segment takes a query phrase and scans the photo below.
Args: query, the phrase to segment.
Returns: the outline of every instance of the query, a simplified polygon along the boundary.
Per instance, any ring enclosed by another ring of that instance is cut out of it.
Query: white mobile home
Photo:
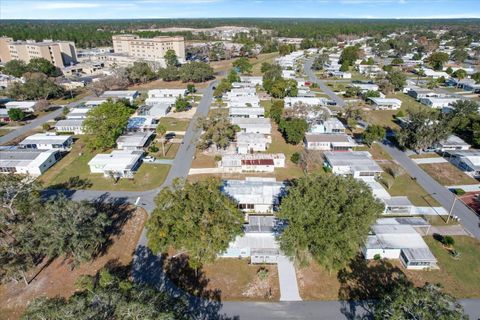
[[[105,91],[100,97],[100,98],[116,100],[125,99],[129,101],[129,103],[133,103],[135,99],[139,96],[139,92],[135,90],[115,90],[113,91]]]
[[[401,100],[394,98],[375,98],[371,97],[373,98],[368,98],[372,101],[373,107],[376,110],[397,110],[401,108],[402,102]]]
[[[140,165],[143,154],[143,151],[135,151],[115,150],[108,154],[98,154],[90,160],[88,164],[90,168],[90,173],[102,173],[105,177],[124,178],[133,178],[134,173]]]
[[[230,123],[240,126],[241,132],[250,133],[254,133],[271,134],[271,128],[272,130],[270,119],[266,118],[232,118]]]
[[[343,175],[351,175],[355,178],[372,179],[380,175],[383,171],[381,167],[373,160],[370,153],[365,151],[339,152],[334,152],[328,151],[324,153],[325,161],[324,166],[331,169],[334,174]]]
[[[60,135],[45,133],[37,133],[29,136],[19,143],[19,147],[26,149],[51,150],[51,149],[62,150],[69,150],[73,142],[72,137],[67,135]]]
[[[26,174],[35,177],[39,176],[49,168],[56,163],[61,156],[58,150],[39,150],[16,149],[12,150],[0,150],[0,173],[9,173]]]
[[[336,151],[350,151],[357,145],[349,135],[345,134],[336,134],[314,133],[307,133],[305,136],[305,147],[307,150]]]
[[[257,152],[266,151],[268,147],[272,142],[271,137],[264,134],[257,133],[253,133],[237,132],[236,137],[236,149],[237,153],[242,154]]]
[[[84,134],[84,129],[83,125],[84,119],[74,119],[72,120],[69,119],[65,120],[61,120],[57,122],[54,126],[56,132],[59,133],[72,133],[77,135]]]
[[[6,109],[8,110],[15,109],[19,109],[25,112],[33,113],[36,109],[37,103],[36,101],[10,101],[5,104]]]
[[[121,136],[116,140],[117,148],[124,150],[142,150],[150,142],[153,137],[153,132],[131,132]]]

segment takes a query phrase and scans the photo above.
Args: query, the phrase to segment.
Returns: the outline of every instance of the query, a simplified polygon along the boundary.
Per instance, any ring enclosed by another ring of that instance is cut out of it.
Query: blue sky
[[[270,0],[74,0],[0,0],[0,19],[117,19],[140,18],[164,18],[247,17],[352,18],[480,18],[480,0],[289,0],[278,1]]]

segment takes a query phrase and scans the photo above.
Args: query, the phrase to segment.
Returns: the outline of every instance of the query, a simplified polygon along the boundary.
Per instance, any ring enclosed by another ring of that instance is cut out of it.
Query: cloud
[[[35,3],[34,8],[38,10],[49,10],[70,9],[94,8],[96,8],[101,6],[103,5],[99,3],[87,2],[37,2],[39,3]]]

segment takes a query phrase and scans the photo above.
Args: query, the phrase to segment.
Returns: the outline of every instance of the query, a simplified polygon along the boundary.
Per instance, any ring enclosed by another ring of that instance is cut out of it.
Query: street
[[[308,79],[312,82],[317,83],[319,87],[324,93],[328,95],[328,97],[334,101],[335,101],[338,106],[342,107],[345,105],[345,101],[340,97],[333,92],[325,83],[323,80],[318,79],[314,72],[311,68],[313,61],[310,59],[305,61],[304,66],[304,71],[308,77]]]

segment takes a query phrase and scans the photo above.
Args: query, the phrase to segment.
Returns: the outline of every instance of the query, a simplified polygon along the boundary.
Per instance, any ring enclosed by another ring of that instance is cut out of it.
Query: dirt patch
[[[300,294],[303,300],[334,300],[338,299],[338,294],[340,287],[336,272],[330,273],[313,261],[306,267],[296,266],[296,271]]]
[[[278,301],[280,294],[278,274],[276,265],[251,265],[248,259],[220,258],[212,263],[204,265],[201,269],[195,271],[188,266],[188,257],[183,255],[174,259],[169,259],[166,264],[165,269],[171,280],[180,287],[192,294],[207,299],[218,301],[223,301],[227,300],[234,301],[244,300],[255,301]],[[261,268],[265,270],[261,276],[259,271]]]
[[[14,283],[13,282],[0,286],[0,301],[2,301],[0,308],[0,319],[18,319],[28,304],[34,299],[42,296],[51,297],[59,296],[64,297],[71,296],[75,291],[75,282],[82,275],[94,275],[107,264],[114,262],[121,265],[128,265],[132,260],[133,254],[144,225],[147,219],[147,213],[142,209],[138,209],[133,212],[131,217],[126,221],[120,234],[116,235],[111,238],[112,243],[104,254],[91,262],[82,264],[78,267],[72,270],[69,261],[62,258],[57,258],[49,265],[27,286],[22,282]]]
[[[454,185],[461,185],[478,184],[477,180],[469,176],[458,169],[450,163],[436,163],[434,164],[421,164],[420,167],[428,174],[434,179],[438,182],[443,185],[449,186]]]

